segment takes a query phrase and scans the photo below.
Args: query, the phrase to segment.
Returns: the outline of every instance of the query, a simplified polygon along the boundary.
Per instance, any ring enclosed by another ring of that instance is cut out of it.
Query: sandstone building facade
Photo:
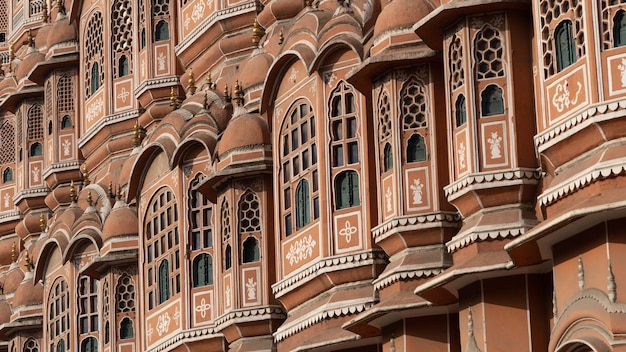
[[[553,352],[626,351],[626,0],[1,0],[0,9],[0,352],[266,351],[548,351]]]

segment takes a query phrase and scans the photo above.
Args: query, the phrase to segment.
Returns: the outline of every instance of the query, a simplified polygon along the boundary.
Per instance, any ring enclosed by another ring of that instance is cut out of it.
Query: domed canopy
[[[218,145],[218,150],[219,154],[238,148],[246,147],[250,146],[271,144],[269,129],[267,123],[257,114],[249,114],[245,113],[231,120],[224,133]]]
[[[45,57],[42,53],[30,47],[29,50],[33,50],[29,53],[28,53],[21,63],[17,67],[15,73],[18,80],[22,79],[40,62],[44,61]]]
[[[16,291],[14,296],[13,305],[14,307],[25,306],[38,305],[43,303],[43,286],[41,283],[33,284],[32,280],[24,280],[20,285]]]
[[[137,214],[135,210],[130,208],[128,205],[120,201],[115,206],[105,221],[102,233],[102,240],[104,241],[116,237],[132,235],[137,235],[139,226]],[[124,204],[119,206],[118,204]]]
[[[273,57],[269,54],[263,51],[259,51],[248,60],[241,72],[241,77],[242,85],[247,87],[256,85],[264,82],[267,74],[268,73],[273,62]]]
[[[48,35],[47,42],[47,47],[49,48],[55,45],[60,43],[69,42],[77,39],[76,30],[74,26],[70,23],[69,18],[65,17],[57,20],[54,24],[51,31]]]
[[[10,321],[11,311],[11,309],[9,303],[5,300],[1,301],[0,302],[0,325],[4,324]]]
[[[427,1],[419,0],[394,0],[386,6],[384,8],[376,20],[374,31],[374,38],[386,32],[393,30],[408,28],[412,27],[417,22],[429,14],[434,9]]]

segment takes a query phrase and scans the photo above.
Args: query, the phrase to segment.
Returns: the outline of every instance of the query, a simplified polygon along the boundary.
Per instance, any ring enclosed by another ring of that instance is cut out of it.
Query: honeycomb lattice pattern
[[[390,116],[391,112],[391,108],[390,104],[389,97],[386,91],[383,91],[379,98],[378,108],[379,118],[379,137],[381,142],[385,140],[391,136],[392,130],[392,124]]]
[[[602,20],[603,38],[602,36],[603,44],[603,49],[609,49],[613,47],[612,24],[611,9],[617,5],[621,5],[626,4],[626,0],[602,0]],[[1,24],[0,29],[1,31]]]
[[[475,41],[475,55],[477,66],[477,79],[483,79],[499,77],[503,77],[504,73],[503,60],[502,62],[503,51],[500,34],[497,30],[490,27],[486,27],[477,34]]]
[[[556,53],[556,49],[554,46],[553,31],[551,31],[551,24],[559,22],[564,19],[571,19],[574,25],[573,28],[577,50],[577,58],[581,58],[585,55],[582,1],[578,0],[540,0],[542,53],[544,68],[544,78],[548,78],[557,72],[557,65],[555,57]]]
[[[23,138],[22,129],[23,120],[22,122],[22,114],[21,107],[17,109],[16,116],[16,134],[17,144],[20,146]]]
[[[91,95],[92,80],[98,79],[100,83],[104,82],[104,72],[102,60],[103,56],[103,18],[101,12],[96,12],[90,18],[87,25],[87,32],[85,36],[86,40],[86,55],[85,70],[86,74],[85,91],[86,96],[88,99]],[[98,63],[100,68],[99,73],[99,77],[91,77],[90,73],[91,71],[91,67],[94,62]]]
[[[10,122],[6,121],[2,125],[0,132],[0,164],[4,164],[11,163],[15,162],[15,131],[13,126]]]
[[[45,96],[45,104],[46,114],[49,119],[52,115],[52,85],[50,81],[48,81],[47,83],[46,81]]]
[[[3,37],[4,37],[4,40],[0,39],[0,43],[6,43],[6,37],[8,33],[8,26],[7,1],[0,1],[0,37]]]
[[[241,233],[248,232],[257,232],[261,231],[260,218],[260,211],[259,200],[255,193],[248,190],[242,197],[239,204],[240,230]]]
[[[28,141],[43,141],[44,133],[43,113],[40,104],[35,104],[30,107],[27,114],[28,128],[27,130],[28,134]]]
[[[451,78],[451,84],[453,90],[458,88],[464,84],[464,79],[463,56],[463,52],[462,47],[461,38],[455,34],[452,38],[450,46],[449,55],[449,62]]]
[[[165,17],[169,16],[169,1],[167,0],[153,0],[152,3],[153,17],[158,18]]]
[[[118,313],[129,312],[135,311],[135,288],[131,277],[127,275],[123,275],[119,280],[118,285],[116,290],[117,310]]]
[[[64,75],[58,80],[57,93],[57,106],[58,112],[70,112],[74,111],[74,97],[73,84],[72,77],[68,75]]]
[[[221,210],[222,230],[221,228],[222,234],[222,238],[223,242],[227,242],[230,241],[231,234],[230,217],[230,212],[228,200],[224,199]]]
[[[25,352],[39,352],[39,347],[37,341],[31,338],[25,342],[23,350]]]
[[[414,79],[412,79],[406,83],[401,92],[401,110],[404,130],[408,130],[427,126],[427,122],[426,115],[428,110],[423,86]]]
[[[121,55],[125,55],[129,61],[129,70],[132,66],[131,63],[132,43],[132,6],[130,0],[116,0],[113,5],[112,10],[113,15],[111,25],[112,26],[111,30],[113,34],[112,43],[114,63],[113,65],[114,71],[114,77],[119,77],[118,66],[116,63]]]
[[[109,289],[109,285],[108,280],[105,279],[103,283],[103,301],[102,299],[103,304],[102,311],[104,320],[108,320],[110,313],[110,302]]]

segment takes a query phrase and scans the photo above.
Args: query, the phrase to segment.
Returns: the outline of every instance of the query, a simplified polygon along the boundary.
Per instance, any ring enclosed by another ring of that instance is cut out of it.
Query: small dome
[[[52,31],[53,25],[54,24],[46,23],[43,26],[38,29],[35,38],[35,44],[36,48],[40,48],[47,45],[48,36],[49,36]]]
[[[102,232],[102,240],[106,241],[111,238],[125,236],[137,236],[139,224],[137,214],[135,210],[130,208],[127,204],[119,200],[105,221]]]
[[[41,231],[41,227],[40,216],[37,214],[28,213],[30,214],[24,216],[23,220],[16,225],[15,231],[18,236],[23,239],[30,235],[35,234],[39,234]]]
[[[59,19],[53,24],[52,29],[47,39],[47,47],[50,48],[55,45],[61,43],[73,41],[77,39],[76,30],[74,25],[70,23],[69,18],[65,17]]]
[[[34,68],[36,64],[45,60],[45,56],[40,52],[32,48],[29,48],[30,53],[28,53],[21,63],[17,67],[15,71],[16,76],[18,81],[24,78]]]
[[[22,281],[15,293],[13,301],[13,307],[38,305],[43,303],[43,286],[41,283],[33,284],[32,280],[26,280]]]
[[[259,24],[265,28],[267,28],[278,20],[290,19],[296,16],[304,7],[304,2],[300,0],[273,0],[259,13],[258,18]]]
[[[3,291],[5,295],[16,291],[22,281],[24,277],[24,272],[18,267],[14,267],[14,269],[11,269],[7,274],[2,277],[3,287]]]
[[[61,215],[57,218],[52,227],[55,227],[60,224],[63,224],[67,226],[67,228],[71,228],[79,217],[83,214],[83,210],[75,204],[64,210]]]
[[[5,300],[1,301],[0,302],[0,325],[7,323],[10,321],[11,313],[12,315],[11,310],[9,303]]]
[[[218,146],[218,153],[222,154],[227,151],[238,148],[261,145],[266,145],[271,144],[271,140],[268,126],[265,120],[257,114],[251,114],[245,113],[234,118],[231,121],[223,134]]]
[[[267,74],[270,70],[271,65],[274,61],[273,56],[262,50],[255,50],[255,52],[251,58],[246,63],[241,72],[241,79],[243,87],[248,87],[263,83],[265,80]]]
[[[413,26],[417,22],[429,14],[434,8],[425,1],[419,0],[393,0],[391,3],[387,4],[381,12],[376,21],[374,32],[374,38],[388,31],[409,28]]]

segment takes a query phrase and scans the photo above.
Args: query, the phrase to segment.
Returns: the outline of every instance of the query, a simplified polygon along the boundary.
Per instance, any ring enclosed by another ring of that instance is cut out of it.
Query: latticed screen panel
[[[504,77],[503,52],[500,32],[490,27],[486,27],[478,33],[475,42],[475,56],[477,65],[476,74],[478,80],[499,77]]]
[[[240,232],[257,232],[261,231],[260,216],[260,207],[259,200],[255,193],[248,191],[243,195],[239,205]]]
[[[383,91],[379,98],[378,106],[379,122],[379,135],[380,141],[384,141],[391,136],[392,128],[392,124],[390,116],[391,110],[390,100],[387,92]]]
[[[29,141],[43,141],[44,133],[43,114],[40,104],[35,104],[29,108],[27,116],[28,127],[27,130],[28,137],[27,137]]]
[[[86,39],[86,60],[85,64],[86,80],[85,89],[86,97],[90,97],[92,94],[93,80],[97,80],[97,86],[100,86],[104,79],[104,72],[102,63],[103,51],[103,18],[101,12],[95,12],[90,19],[86,27],[87,32],[85,37]],[[99,65],[98,77],[91,77],[92,66],[95,62]]]
[[[574,25],[573,31],[576,43],[577,59],[585,56],[583,15],[582,0],[541,0],[540,6],[542,54],[544,67],[544,78],[548,78],[557,72],[557,63],[555,57],[556,54],[554,45],[553,30],[551,30],[552,25],[565,19],[571,19]]]
[[[132,6],[130,0],[118,0],[113,4],[112,11],[112,20],[111,24],[113,56],[114,77],[119,77],[129,72],[121,73],[118,65],[118,61],[122,55],[125,55],[128,61],[129,61],[127,66],[129,69],[133,66],[130,64],[132,49]]]
[[[464,84],[464,79],[463,56],[463,49],[460,37],[455,34],[452,38],[449,51],[449,63],[451,78],[451,83],[452,91],[460,87]]]
[[[131,312],[135,311],[135,287],[132,280],[130,276],[125,275],[120,278],[117,288],[116,293],[117,313],[127,312]]]
[[[5,121],[2,125],[0,132],[0,164],[6,164],[15,162],[15,131],[13,126],[9,121]]]
[[[425,96],[424,88],[420,83],[413,79],[406,84],[401,93],[402,114],[403,126],[403,130],[409,130],[417,128],[426,127],[427,125],[427,117],[428,109]]]
[[[60,78],[58,82],[57,93],[57,107],[59,112],[74,112],[74,90],[72,77],[68,75],[65,75]]]

